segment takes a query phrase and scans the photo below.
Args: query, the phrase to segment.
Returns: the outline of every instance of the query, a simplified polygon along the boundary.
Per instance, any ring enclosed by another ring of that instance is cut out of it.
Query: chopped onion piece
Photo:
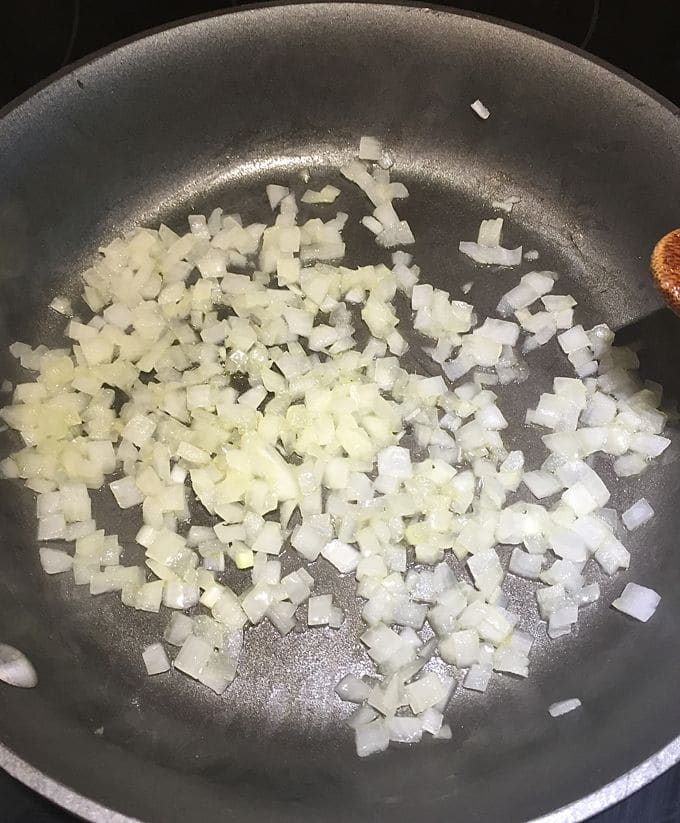
[[[58,313],[67,317],[72,317],[74,313],[73,310],[70,299],[64,296],[57,296],[50,302],[49,306]]]
[[[314,204],[327,204],[332,203],[336,200],[340,193],[339,189],[331,185],[325,185],[320,191],[308,190],[302,195],[301,200],[303,203]]]
[[[370,693],[370,687],[364,681],[352,674],[348,674],[343,679],[339,681],[335,688],[336,693],[342,700],[354,703],[363,703],[368,697]]]
[[[169,671],[171,667],[165,651],[161,643],[154,643],[145,648],[142,655],[148,675],[155,675]]]
[[[500,246],[490,247],[473,242],[461,241],[459,244],[459,250],[464,254],[472,259],[477,263],[491,265],[497,265],[507,267],[515,266],[520,264],[522,260],[522,246],[512,249],[507,249]]]
[[[580,699],[576,698],[571,698],[551,704],[548,709],[549,712],[552,717],[557,717],[572,711],[582,706]]]
[[[662,598],[653,590],[639,585],[635,583],[628,583],[619,597],[613,601],[612,606],[618,610],[642,622],[647,622],[654,614]]]
[[[387,749],[389,745],[390,737],[388,728],[384,720],[375,720],[369,723],[356,726],[355,731],[356,750],[359,757],[364,757]]]
[[[486,120],[491,115],[488,109],[478,98],[470,106],[475,113],[483,120]]]
[[[629,531],[633,531],[653,518],[654,514],[654,510],[645,498],[640,498],[639,500],[622,513],[622,520],[625,526]]]
[[[503,223],[503,218],[495,218],[488,220],[483,220],[480,226],[477,242],[478,246],[495,247],[500,245]]]
[[[70,570],[73,564],[73,558],[65,552],[60,550],[49,547],[41,547],[39,550],[40,561],[44,571],[50,575],[64,572]]]
[[[383,151],[382,146],[379,140],[374,137],[364,135],[360,139],[358,154],[359,159],[377,162],[381,162]]]

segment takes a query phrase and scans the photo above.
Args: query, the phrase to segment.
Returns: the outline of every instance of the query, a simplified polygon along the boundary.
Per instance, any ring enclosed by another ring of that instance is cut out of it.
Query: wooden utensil
[[[650,262],[652,277],[657,288],[668,305],[675,313],[680,315],[680,229],[676,229],[666,235],[658,242],[653,251]]]

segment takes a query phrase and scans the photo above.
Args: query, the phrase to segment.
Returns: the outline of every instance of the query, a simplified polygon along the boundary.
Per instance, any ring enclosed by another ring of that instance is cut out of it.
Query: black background
[[[7,103],[33,85],[73,61],[110,44],[153,27],[191,16],[241,4],[234,0],[62,0],[4,0],[0,5],[0,51],[3,66],[0,72],[0,105]],[[541,31],[583,48],[632,74],[680,106],[680,0],[489,0],[474,0],[446,3],[442,4],[490,15]],[[680,823],[680,766],[663,775],[624,802],[593,818],[589,823]],[[69,823],[76,820],[0,771],[0,823]]]

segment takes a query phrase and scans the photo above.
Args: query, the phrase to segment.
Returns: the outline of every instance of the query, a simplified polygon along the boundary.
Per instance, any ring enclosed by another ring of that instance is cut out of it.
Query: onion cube
[[[391,741],[405,743],[415,743],[421,740],[423,731],[421,722],[419,718],[413,717],[394,716],[386,719],[389,736]]]
[[[274,601],[274,591],[273,587],[266,584],[257,584],[241,597],[241,607],[252,624],[258,624],[265,616],[268,610]]]
[[[576,698],[573,698],[562,701],[556,702],[550,705],[548,710],[550,715],[553,717],[557,717],[572,711],[582,706],[580,699]]]
[[[370,686],[354,674],[348,674],[338,682],[335,688],[335,692],[343,701],[361,704],[368,698],[371,690]]]
[[[287,598],[295,605],[299,605],[304,602],[309,598],[311,589],[309,585],[300,573],[305,570],[301,569],[287,574],[281,581],[281,585],[286,594]]]
[[[297,624],[295,617],[296,605],[286,601],[272,604],[267,611],[266,616],[283,637],[294,629]]]
[[[476,631],[469,629],[455,632],[439,641],[439,654],[444,661],[460,668],[466,668],[479,661],[479,637]]]
[[[648,522],[654,515],[654,511],[652,507],[645,498],[641,498],[626,510],[622,515],[622,520],[626,528],[630,531],[634,530]]]
[[[494,218],[487,220],[482,220],[478,234],[477,244],[481,246],[495,247],[500,245],[503,222],[503,218]],[[509,344],[514,345],[514,342]]]
[[[143,502],[144,498],[136,484],[133,477],[127,476],[119,480],[110,483],[109,487],[119,507],[123,509],[130,508]]]
[[[423,731],[435,736],[441,729],[443,722],[443,715],[437,708],[432,707],[427,709],[422,713],[419,716]]]
[[[236,674],[236,662],[228,655],[218,651],[212,651],[206,663],[201,670],[198,676],[198,680],[218,694],[222,694],[233,680]]]
[[[266,186],[266,194],[271,208],[273,211],[289,193],[289,189],[287,187],[279,185],[270,184]]]
[[[359,159],[376,162],[380,162],[382,158],[382,152],[383,150],[380,141],[375,137],[364,135],[360,139],[358,154]]]
[[[296,551],[311,562],[317,559],[327,542],[326,535],[305,519],[293,532],[291,539],[291,544]]]
[[[142,654],[143,659],[148,675],[154,675],[159,674],[170,670],[171,666],[166,653],[161,643],[155,643],[146,647]]]
[[[497,555],[495,551],[491,550],[476,553],[467,561],[467,565],[475,582],[476,587],[484,593],[489,593],[501,584],[503,577],[503,571]]]
[[[470,106],[473,111],[481,118],[479,119],[485,120],[489,118],[490,112],[487,107],[483,104],[481,100],[477,99]]]
[[[175,668],[196,679],[197,679],[208,662],[213,651],[212,644],[204,638],[198,637],[193,634],[187,637],[174,661],[174,668]]]
[[[478,664],[473,664],[470,668],[463,682],[463,687],[472,690],[480,692],[485,692],[489,684],[492,673],[490,666]]]
[[[670,439],[659,435],[641,432],[634,435],[631,441],[631,448],[633,452],[639,453],[644,456],[650,458],[658,457],[671,443]]]
[[[214,619],[226,626],[234,630],[239,629],[247,622],[248,618],[235,594],[230,589],[225,588],[217,602],[212,606],[211,611]]]
[[[493,661],[493,667],[495,671],[503,672],[522,677],[528,677],[528,660],[526,655],[519,650],[507,646],[503,646],[495,651]]]
[[[607,574],[612,575],[616,573],[619,569],[627,569],[630,564],[630,554],[620,542],[612,536],[601,545],[595,552],[595,559]]]
[[[39,550],[40,561],[44,571],[48,574],[57,574],[69,570],[73,564],[73,558],[65,552],[60,550],[49,547],[41,547]]]
[[[308,603],[308,615],[307,622],[309,626],[320,625],[327,625],[331,617],[332,601],[332,595],[319,595],[310,597]]]
[[[553,475],[543,470],[537,470],[535,471],[527,472],[523,475],[522,480],[527,487],[537,499],[542,499],[553,495],[561,491],[563,487],[561,482]]]
[[[437,739],[441,739],[448,740],[452,739],[452,731],[449,724],[443,724],[438,733],[433,736]]]
[[[530,579],[538,579],[542,569],[544,559],[541,554],[531,554],[517,548],[512,551],[509,566],[509,572],[518,576]]]
[[[163,605],[169,608],[184,610],[192,607],[198,604],[200,597],[200,591],[198,586],[193,583],[188,583],[182,580],[176,579],[165,581],[163,596]]]
[[[405,695],[414,714],[418,714],[431,707],[435,706],[447,696],[448,689],[441,677],[434,673],[429,672],[417,680],[405,686]]]
[[[54,514],[39,519],[38,524],[38,529],[37,538],[39,541],[48,540],[56,540],[65,539],[66,533],[66,522],[63,514]]]
[[[588,336],[581,325],[577,325],[565,331],[559,335],[557,339],[560,346],[566,355],[582,349],[590,347],[590,340]]]
[[[567,528],[559,527],[550,532],[548,536],[548,541],[552,550],[557,556],[571,561],[574,563],[580,563],[586,561],[588,557],[585,543],[583,539],[577,532]]]
[[[355,736],[356,750],[359,757],[364,757],[388,749],[390,738],[388,729],[386,723],[382,720],[378,719],[366,724],[355,727]]]
[[[412,476],[413,471],[411,460],[410,451],[405,448],[397,446],[393,446],[383,449],[377,456],[378,474],[391,477],[398,479],[406,479]]]
[[[278,555],[283,544],[283,539],[280,524],[270,521],[266,521],[252,545],[252,550],[256,552],[262,552],[267,554]]]
[[[355,729],[360,726],[365,725],[378,718],[379,716],[378,712],[373,707],[366,705],[357,708],[346,721],[349,727]]]
[[[653,590],[635,583],[628,583],[624,589],[620,597],[613,601],[612,606],[618,610],[633,617],[642,622],[647,622],[654,614],[662,598]]]
[[[37,517],[40,519],[56,514],[62,514],[62,499],[59,491],[53,491],[43,494],[39,494],[37,498]]]
[[[133,443],[136,447],[141,447],[150,439],[154,432],[156,427],[156,423],[152,418],[141,415],[136,415],[125,426],[122,433],[123,438]]]
[[[339,540],[332,540],[321,550],[321,555],[333,565],[339,572],[344,574],[354,571],[357,567],[361,556],[359,552],[351,546]]]

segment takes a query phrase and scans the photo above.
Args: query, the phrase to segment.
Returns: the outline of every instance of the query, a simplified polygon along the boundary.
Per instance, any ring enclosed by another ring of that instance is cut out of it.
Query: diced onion
[[[142,654],[143,659],[148,675],[155,675],[169,671],[171,667],[164,648],[161,643],[155,643],[146,647]]]
[[[475,113],[482,119],[484,120],[489,119],[490,113],[486,106],[480,101],[482,100],[477,99],[470,106]]]
[[[513,599],[525,583],[505,592],[504,546],[511,546],[507,572],[538,584],[532,594],[550,640],[572,633],[582,609],[601,597],[595,574],[614,575],[633,561],[620,536],[649,522],[654,510],[643,497],[620,516],[611,507],[605,460],[621,478],[641,474],[670,447],[660,385],[640,381],[635,350],[616,346],[610,327],[575,325],[576,302],[570,294],[556,294],[557,273],[531,270],[505,286],[494,317],[481,317],[474,306],[420,280],[420,267],[402,247],[416,240],[402,209],[410,190],[392,177],[393,158],[376,137],[362,136],[358,154],[340,172],[366,196],[361,222],[380,248],[397,249],[384,261],[347,266],[344,230],[354,219],[344,212],[304,218],[305,213],[321,214],[341,193],[331,183],[298,196],[299,180],[265,187],[272,219],[250,225],[238,214],[189,215],[187,231],[137,229],[108,244],[83,276],[88,317],[75,317],[69,298],[55,297],[49,306],[66,319],[62,349],[16,342],[9,351],[36,379],[1,386],[8,399],[0,424],[18,432],[25,446],[1,462],[2,478],[21,478],[37,496],[39,559],[47,575],[71,571],[74,583],[143,613],[173,609],[162,640],[178,650],[172,665],[161,642],[146,647],[141,655],[148,673],[180,672],[221,695],[235,678],[246,629],[268,623],[281,638],[309,626],[323,645],[346,619],[328,586],[328,574],[352,575],[360,601],[361,635],[369,677],[346,674],[335,687],[338,699],[359,705],[349,720],[360,757],[429,736],[451,739],[445,713],[458,683],[446,666],[462,669],[462,687],[482,694],[494,676],[528,677],[533,638],[519,627]],[[536,397],[526,391],[526,417],[510,420],[504,387],[527,379],[533,351],[550,345],[570,372]],[[463,263],[515,267],[539,254],[501,247],[502,217],[481,221],[476,242],[460,242]],[[97,523],[94,493],[104,487],[134,524],[140,565],[121,565],[128,549]],[[661,598],[652,590],[630,583],[612,606],[642,621],[650,619]],[[503,439],[511,423],[529,425],[525,436],[541,440],[549,455],[533,467]],[[413,310],[412,330],[426,340],[424,374],[407,369],[403,356],[414,340],[398,302]],[[512,195],[491,205],[507,214],[520,199]],[[549,707],[554,716],[581,704],[571,699]],[[190,524],[196,505],[204,509],[210,525]],[[224,580],[232,567],[240,570],[234,590]],[[490,112],[477,100],[471,108],[485,120]]]
[[[654,510],[645,498],[641,498],[626,510],[622,513],[622,520],[627,529],[632,531],[643,525],[653,518],[654,514]]]
[[[616,609],[642,622],[647,622],[654,614],[662,598],[653,590],[635,583],[628,583],[619,597],[613,601],[612,606]]]
[[[582,706],[580,699],[576,698],[571,698],[565,700],[556,702],[550,705],[548,709],[549,713],[552,717],[557,717],[570,712]]]

